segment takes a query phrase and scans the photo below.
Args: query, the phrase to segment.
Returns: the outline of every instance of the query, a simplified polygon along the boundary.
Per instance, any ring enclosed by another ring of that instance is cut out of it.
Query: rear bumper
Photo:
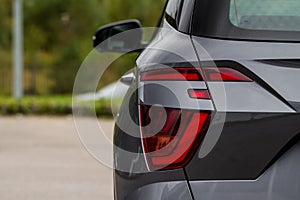
[[[156,200],[160,199],[169,200],[174,200],[178,199],[183,200],[192,200],[188,185],[186,181],[179,181],[177,182],[166,182],[156,183],[144,186],[136,190],[129,195],[124,199],[129,200]]]

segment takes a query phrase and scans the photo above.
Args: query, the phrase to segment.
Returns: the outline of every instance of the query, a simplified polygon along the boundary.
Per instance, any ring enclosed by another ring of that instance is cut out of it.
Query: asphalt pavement
[[[112,174],[112,170],[102,165],[89,154],[82,145],[76,132],[73,117],[28,117],[16,116],[18,117],[0,117],[0,200],[100,200],[113,199]],[[112,133],[113,127],[113,120],[102,120],[101,122],[108,134]]]

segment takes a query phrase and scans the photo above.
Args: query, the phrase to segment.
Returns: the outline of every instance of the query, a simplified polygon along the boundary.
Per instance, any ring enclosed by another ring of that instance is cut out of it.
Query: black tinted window
[[[182,7],[183,0],[169,0],[166,10],[166,18],[167,20],[173,27],[177,28],[177,27],[179,23],[181,11],[181,7]]]
[[[289,42],[300,41],[300,33],[299,35],[300,27],[300,0],[196,0],[195,3],[191,28],[191,34],[208,37],[232,39],[252,40],[273,41],[284,41]]]

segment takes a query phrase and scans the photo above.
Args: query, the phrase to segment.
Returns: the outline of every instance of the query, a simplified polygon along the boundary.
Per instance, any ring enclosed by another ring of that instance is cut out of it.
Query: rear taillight
[[[189,162],[202,139],[207,129],[210,119],[211,112],[209,111],[184,110],[169,108],[165,108],[157,106],[152,106],[140,105],[141,130],[143,139],[143,144],[145,156],[150,170],[162,170],[184,167]],[[162,127],[161,130],[157,131],[157,127]]]
[[[168,68],[151,70],[143,72],[140,75],[140,80],[143,81],[165,81],[169,80],[178,81],[203,81],[203,79],[201,75],[197,69],[192,67],[188,67],[186,68]]]
[[[252,79],[240,72],[234,69],[226,67],[209,67],[199,68],[189,67],[183,68],[185,67],[175,68],[167,68],[151,70],[141,72],[140,77],[140,81],[167,81],[171,80],[176,81],[204,81],[202,80],[209,81],[235,81],[246,82],[253,81]]]
[[[155,106],[145,105],[143,101],[139,106],[140,112],[140,118],[143,148],[148,166],[150,170],[159,170],[174,169],[184,167],[190,161],[201,142],[209,126],[212,114],[212,106],[205,110],[197,110]],[[189,81],[187,82],[198,81],[226,82],[234,81],[247,82],[253,80],[242,73],[234,69],[226,67],[204,67],[200,68],[188,67],[177,67],[173,68],[168,68],[149,70],[140,73],[140,82],[155,81],[159,84],[159,81]],[[186,90],[180,90],[181,92],[186,91],[188,95],[184,94],[183,97],[191,98],[195,101],[200,104],[208,101],[212,101],[210,93],[207,88],[199,89],[201,84],[194,83],[185,85]]]

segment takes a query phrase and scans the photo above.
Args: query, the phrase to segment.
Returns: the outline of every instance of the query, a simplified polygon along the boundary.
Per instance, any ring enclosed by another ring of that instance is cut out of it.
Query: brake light
[[[180,168],[185,166],[189,162],[202,139],[207,129],[210,119],[210,111],[201,112],[194,110],[184,110],[154,106],[140,105],[140,117],[143,142],[143,146],[148,165],[150,170],[162,170]],[[157,133],[157,126],[164,127]],[[162,117],[162,113],[166,113],[166,117]],[[154,117],[150,118],[150,116],[156,116]]]
[[[141,78],[140,76],[141,81],[159,81],[157,80],[165,81],[169,80],[178,81],[203,81],[203,79],[201,75],[197,69],[192,67],[186,68],[180,68],[176,67],[178,68],[170,68],[158,69],[146,71],[141,73]]]
[[[240,72],[234,69],[226,67],[211,67],[199,68],[189,67],[185,68],[181,67],[177,67],[173,68],[168,68],[158,69],[141,72],[140,77],[140,81],[166,81],[170,80],[177,81],[204,81],[202,80],[209,81],[230,81],[249,82],[253,81],[253,80]]]
[[[188,93],[191,98],[200,99],[211,99],[210,94],[208,90],[194,89],[190,89],[189,88]]]
[[[238,71],[234,69],[225,67],[220,67],[216,68],[203,68],[202,71],[203,71],[205,75],[205,79],[208,81],[232,81],[249,82],[253,80],[250,78]]]

